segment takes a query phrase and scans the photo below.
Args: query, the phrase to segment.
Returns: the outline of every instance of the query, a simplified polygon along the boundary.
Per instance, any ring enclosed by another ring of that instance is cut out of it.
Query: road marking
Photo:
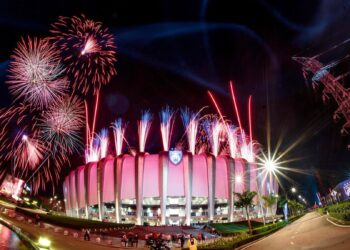
[[[334,222],[328,218],[326,220],[334,225],[338,227],[349,228],[350,228],[350,225],[341,225]]]
[[[251,247],[256,244],[259,243],[264,240],[274,235],[278,232],[278,231],[276,232],[271,234],[250,243],[250,245],[248,242],[248,245],[237,248],[240,250],[244,250]],[[287,225],[279,230],[279,231],[289,227],[289,226],[293,225],[298,224],[300,219],[297,219],[297,220],[288,225]],[[302,218],[305,216],[304,214]],[[301,221],[304,222],[306,221]]]

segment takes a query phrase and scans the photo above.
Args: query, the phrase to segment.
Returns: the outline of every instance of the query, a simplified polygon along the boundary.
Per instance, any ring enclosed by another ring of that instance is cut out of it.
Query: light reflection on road
[[[0,224],[0,250],[27,250],[27,248],[23,245],[21,241],[15,233],[8,228]]]

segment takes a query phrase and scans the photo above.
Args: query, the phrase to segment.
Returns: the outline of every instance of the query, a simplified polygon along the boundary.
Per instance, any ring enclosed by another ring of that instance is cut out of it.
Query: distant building
[[[338,184],[334,189],[337,192],[332,196],[336,196],[336,198],[338,201],[342,201],[349,200],[350,198],[350,179],[343,181]]]

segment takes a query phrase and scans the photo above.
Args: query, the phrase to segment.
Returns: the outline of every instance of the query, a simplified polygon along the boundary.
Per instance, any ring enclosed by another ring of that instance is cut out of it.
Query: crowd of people
[[[137,249],[138,245],[139,238],[138,234],[132,234],[126,235],[128,234],[123,234],[122,237],[121,241],[124,245],[125,247],[129,246],[134,247],[134,245]]]
[[[165,250],[170,249],[170,242],[174,243],[178,243],[181,248],[185,247],[190,249],[191,250],[196,250],[197,248],[197,244],[203,240],[205,240],[205,237],[203,233],[198,234],[196,238],[191,234],[187,236],[183,234],[173,235],[165,235],[161,233],[160,234],[152,233],[154,234],[146,235],[145,238],[146,242],[146,246],[150,247],[152,249],[156,250],[167,249]]]

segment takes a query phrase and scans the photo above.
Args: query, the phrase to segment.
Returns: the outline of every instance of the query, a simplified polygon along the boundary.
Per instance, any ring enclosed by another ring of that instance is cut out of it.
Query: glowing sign
[[[347,182],[343,185],[343,187],[344,191],[347,196],[350,197],[350,181],[349,181]]]
[[[3,195],[11,196],[15,198],[19,197],[22,192],[24,181],[13,176],[9,175],[7,175],[1,186],[0,191],[0,193],[5,194]]]
[[[182,158],[183,154],[181,150],[173,150],[169,151],[169,158],[171,162],[175,165],[179,164],[182,160]]]

